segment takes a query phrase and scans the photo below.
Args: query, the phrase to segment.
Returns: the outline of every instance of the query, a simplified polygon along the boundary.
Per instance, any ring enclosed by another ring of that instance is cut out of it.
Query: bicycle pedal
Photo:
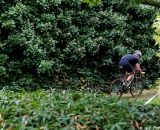
[[[122,86],[125,86],[126,84],[127,83],[123,82]]]
[[[126,84],[127,88],[129,85],[130,87],[131,81],[127,82]]]

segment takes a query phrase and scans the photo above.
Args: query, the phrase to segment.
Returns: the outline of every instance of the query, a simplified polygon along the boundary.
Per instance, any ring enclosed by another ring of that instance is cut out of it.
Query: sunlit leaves
[[[47,61],[43,60],[39,63],[41,64],[38,66],[38,73],[44,73],[48,72],[52,70],[53,61]]]
[[[90,5],[88,6],[95,6],[101,4],[102,1],[100,0],[83,0],[81,1]]]
[[[157,0],[128,0],[128,5],[131,6],[135,5],[136,4],[144,4],[152,6],[160,7],[160,2]],[[103,0],[84,0],[82,1],[90,5],[91,6],[95,6],[99,5],[102,1]],[[113,0],[111,1],[115,2]]]
[[[160,47],[160,15],[157,15],[157,16],[153,24],[153,28],[155,28],[155,32],[153,36],[154,40],[155,40],[157,45],[159,45],[159,49]],[[157,54],[160,58],[160,48],[159,51],[158,50]]]

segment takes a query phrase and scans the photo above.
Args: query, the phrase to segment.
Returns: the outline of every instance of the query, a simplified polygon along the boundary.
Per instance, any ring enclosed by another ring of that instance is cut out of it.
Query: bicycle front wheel
[[[110,94],[113,95],[117,95],[121,97],[123,93],[122,89],[123,85],[123,82],[119,79],[117,79],[113,81],[110,86]]]
[[[135,77],[135,78],[130,86],[130,92],[133,97],[137,97],[137,96],[141,95],[142,92],[144,88],[144,83],[142,79],[143,78],[137,77]]]

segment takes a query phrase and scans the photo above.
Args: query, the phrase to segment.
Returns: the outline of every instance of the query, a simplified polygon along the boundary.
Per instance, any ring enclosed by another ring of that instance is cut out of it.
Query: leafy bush
[[[78,84],[80,77],[82,77],[87,80],[92,78],[94,82],[98,78],[100,84],[112,79],[115,78],[118,73],[118,62],[121,56],[127,53],[131,53],[135,50],[139,49],[142,50],[143,56],[143,68],[146,69],[148,79],[154,80],[160,75],[159,58],[155,55],[158,50],[158,46],[154,46],[155,42],[152,38],[153,29],[151,28],[152,22],[155,16],[155,12],[152,8],[136,6],[134,7],[128,7],[128,2],[124,0],[119,1],[105,0],[102,3],[95,7],[91,7],[79,0],[58,0],[46,1],[42,0],[32,1],[34,0],[28,1],[12,0],[12,1],[1,0],[1,10],[0,22],[2,26],[1,30],[0,55],[0,66],[1,86],[8,85],[13,82],[21,87],[32,86],[31,88],[37,88],[37,86],[50,86],[55,87],[55,84],[59,85],[63,87],[77,84],[77,87],[81,85]],[[20,84],[22,79],[30,84],[27,85]],[[32,85],[30,81],[36,81]]]
[[[156,42],[157,45],[158,43],[160,49],[160,15],[160,14],[158,14],[153,24],[153,28],[155,28],[155,32],[153,36],[153,37]],[[157,54],[160,58],[160,50],[157,52]]]
[[[17,93],[10,91],[0,90],[0,129],[18,129],[22,130],[27,129],[37,129],[35,130],[42,129],[132,129],[130,130],[139,129],[151,129],[153,130],[159,127],[160,108],[160,104],[154,105],[150,105],[144,106],[141,102],[133,101],[119,100],[114,97],[109,97],[105,95],[99,95],[90,93],[76,92],[71,92],[63,91],[59,92],[55,90],[47,91],[25,92]]]

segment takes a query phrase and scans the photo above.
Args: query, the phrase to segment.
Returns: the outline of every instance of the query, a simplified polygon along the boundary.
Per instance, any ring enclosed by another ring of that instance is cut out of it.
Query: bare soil
[[[157,90],[155,89],[151,89],[147,90],[144,90],[140,96],[136,97],[132,97],[132,95],[128,92],[127,94],[123,94],[121,98],[128,99],[126,98],[130,99],[134,99],[145,100],[151,99],[150,98],[157,94]]]

